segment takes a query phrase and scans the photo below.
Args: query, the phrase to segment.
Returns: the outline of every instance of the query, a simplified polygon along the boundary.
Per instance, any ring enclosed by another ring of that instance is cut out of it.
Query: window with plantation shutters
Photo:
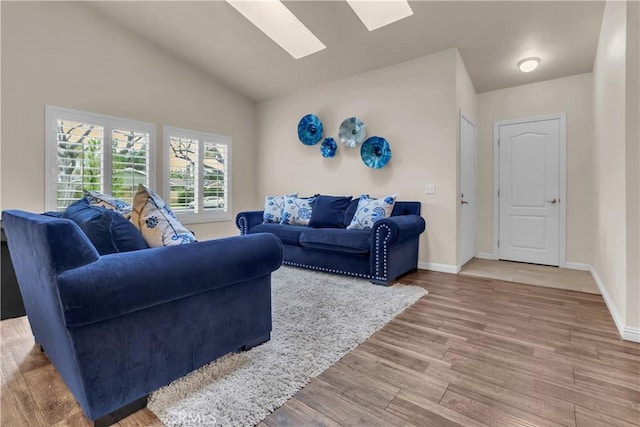
[[[152,187],[155,187],[152,150],[155,139],[155,125],[148,123],[122,119],[57,107],[47,106],[47,166],[46,181],[47,187],[46,206],[48,210],[62,211],[70,204],[82,197],[85,190],[94,190],[111,195],[131,203],[139,183]]]
[[[163,131],[164,135],[165,164],[167,169],[163,175],[165,179],[165,197],[174,213],[185,223],[192,223],[228,220],[231,219],[230,160],[231,141],[229,137],[181,129],[165,126]]]

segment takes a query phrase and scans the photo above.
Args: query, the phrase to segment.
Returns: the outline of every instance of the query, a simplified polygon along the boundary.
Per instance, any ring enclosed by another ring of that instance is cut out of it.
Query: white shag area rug
[[[165,425],[172,426],[254,426],[283,404],[299,390],[425,294],[428,292],[420,287],[395,284],[390,287],[376,286],[366,280],[288,267],[282,267],[272,274],[272,296],[273,328],[270,341],[246,352],[227,355],[187,375],[152,394],[148,406]]]

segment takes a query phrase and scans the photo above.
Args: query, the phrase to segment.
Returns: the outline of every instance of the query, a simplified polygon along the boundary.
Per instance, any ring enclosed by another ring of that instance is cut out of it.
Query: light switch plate
[[[435,194],[436,192],[435,184],[426,184],[426,189],[425,187],[426,194]]]

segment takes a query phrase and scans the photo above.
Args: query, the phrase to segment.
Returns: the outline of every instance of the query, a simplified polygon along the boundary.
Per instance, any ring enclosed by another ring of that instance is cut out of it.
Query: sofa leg
[[[94,427],[107,427],[117,423],[121,420],[134,413],[141,409],[145,408],[147,405],[148,396],[146,394],[145,396],[130,403],[98,419],[93,422]]]
[[[371,279],[370,282],[375,285],[385,286],[389,286],[393,283],[393,279],[392,281],[386,281]]]
[[[262,336],[240,347],[239,351],[247,351],[270,340],[270,333],[267,334]]]

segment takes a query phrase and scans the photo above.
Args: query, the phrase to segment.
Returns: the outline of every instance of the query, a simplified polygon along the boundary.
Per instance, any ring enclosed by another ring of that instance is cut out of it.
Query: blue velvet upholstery
[[[351,200],[344,213],[343,222],[343,228],[345,228],[350,224],[357,209],[359,201],[359,198],[355,198],[357,199]]]
[[[2,217],[11,256],[33,334],[89,418],[95,420],[137,399],[227,353],[257,345],[269,339],[271,328],[271,272],[278,268],[282,259],[282,244],[275,236],[267,234],[234,237],[179,246],[158,248],[100,256],[79,226],[70,220],[16,211],[4,211]]]
[[[377,284],[390,284],[398,277],[417,268],[419,237],[425,230],[425,221],[420,215],[421,203],[397,201],[390,217],[377,221],[371,230],[348,230],[341,228],[319,228],[298,226],[294,228],[286,225],[262,224],[262,211],[240,212],[235,219],[241,234],[251,234],[258,231],[272,233],[282,239],[284,257],[283,264],[366,278]],[[357,205],[357,200],[346,208],[342,224],[349,223]]]
[[[301,233],[309,229],[307,226],[292,225],[269,223],[260,223],[251,228],[250,234],[259,233],[269,233],[274,234],[281,239],[282,244],[299,245],[299,238]]]
[[[344,228],[343,224],[345,212],[353,197],[318,195],[315,201],[309,225],[310,227],[319,228]]]
[[[70,205],[64,212],[63,217],[70,219],[77,223],[101,255],[109,254],[119,252],[124,252],[149,248],[143,237],[133,224],[129,222],[126,218],[117,212],[98,205],[91,205],[87,199],[84,197]]]
[[[367,230],[355,230],[355,233],[347,233],[341,229],[315,229],[311,228],[301,233],[300,240],[300,245],[306,248],[320,249],[330,251],[364,254],[369,253],[371,248],[371,238],[372,234]]]

